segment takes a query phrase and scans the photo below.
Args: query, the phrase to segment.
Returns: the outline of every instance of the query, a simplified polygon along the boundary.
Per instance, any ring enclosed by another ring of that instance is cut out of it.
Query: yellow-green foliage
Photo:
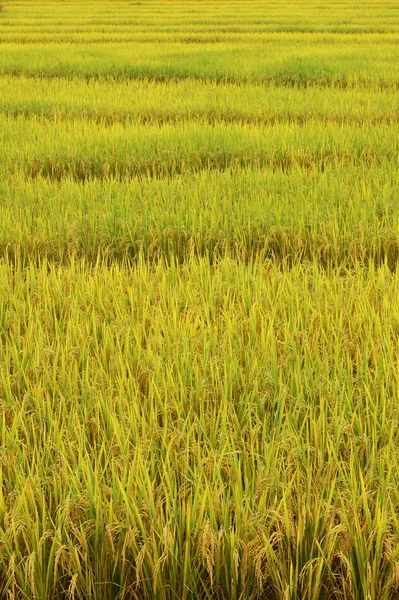
[[[0,597],[5,599],[146,600],[394,600],[399,597],[399,178],[399,5],[393,3],[271,2],[177,2],[8,0],[0,14]]]
[[[340,592],[351,598],[388,598],[389,585],[398,592],[399,463],[396,455],[399,388],[399,276],[385,268],[327,273],[314,264],[282,271],[270,262],[237,263],[226,257],[212,267],[206,259],[192,260],[184,265],[139,262],[134,268],[89,266],[74,261],[62,268],[44,261],[39,268],[15,269],[5,262],[0,269],[2,347],[1,351],[2,421],[2,570],[11,575],[2,590],[22,589],[41,598],[54,597],[74,586],[77,597],[191,597],[273,597],[328,598]]]

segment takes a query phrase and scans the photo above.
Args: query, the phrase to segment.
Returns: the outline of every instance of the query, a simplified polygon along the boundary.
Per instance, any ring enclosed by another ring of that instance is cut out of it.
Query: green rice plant
[[[19,268],[3,262],[0,275],[3,303],[1,307],[2,453],[2,591],[51,598],[59,595],[81,597],[248,597],[357,598],[366,593],[373,598],[389,598],[397,586],[395,566],[398,552],[397,505],[397,470],[392,460],[397,440],[397,344],[398,275],[385,268],[329,273],[312,264],[287,270],[257,260],[247,265],[225,258],[212,267],[207,260],[193,260],[187,265],[139,262],[135,268],[88,266],[79,261],[62,268],[43,261],[40,267]]]
[[[96,180],[77,182],[68,179],[58,182],[39,177],[34,180],[24,180],[18,175],[0,183],[0,254],[22,264],[47,258],[53,262],[67,263],[71,256],[84,258],[93,264],[100,260],[108,263],[136,261],[140,253],[153,263],[161,256],[166,260],[188,261],[191,255],[208,257],[212,260],[226,255],[245,261],[256,255],[289,264],[309,260],[322,265],[385,263],[392,269],[396,268],[398,253],[398,209],[396,201],[399,183],[395,169],[388,182],[385,172],[375,165],[352,168],[344,165],[320,172],[297,169],[286,173],[259,171],[238,172],[229,170],[222,173],[206,171],[168,180],[134,180],[126,182]]]
[[[8,117],[44,118],[56,124],[61,121],[80,120],[95,121],[98,125],[107,126],[117,123],[128,124],[137,123],[163,126],[165,123],[180,124],[187,121],[214,124],[246,123],[260,127],[289,122],[304,126],[317,122],[321,124],[332,123],[353,127],[383,123],[394,125],[398,120],[399,109],[396,91],[379,92],[355,89],[346,90],[333,89],[328,91],[315,87],[304,89],[227,84],[207,83],[190,79],[174,82],[159,83],[152,81],[109,82],[104,79],[91,82],[89,86],[80,79],[31,79],[24,76],[17,78],[3,75],[0,79],[0,111]]]
[[[104,77],[110,80],[125,81],[132,79],[150,79],[161,82],[183,80],[189,78],[205,82],[210,81],[241,84],[247,83],[302,88],[313,87],[351,89],[396,90],[398,80],[398,49],[394,42],[362,44],[327,44],[322,41],[303,43],[272,39],[273,43],[260,45],[223,43],[167,42],[160,44],[153,38],[147,42],[116,42],[110,53],[110,43],[90,43],[72,44],[65,42],[54,43],[50,53],[46,42],[20,43],[4,43],[0,57],[0,73],[15,76],[23,75],[38,78],[78,77],[88,80]]]
[[[399,596],[398,364],[399,300],[398,127],[398,9],[391,3],[228,2],[60,2],[27,0],[9,3],[0,18],[0,596],[9,599],[128,600],[394,600]]]
[[[212,126],[201,123],[155,126],[130,125],[125,127],[118,123],[100,130],[96,124],[83,121],[63,122],[55,125],[50,122],[20,118],[15,121],[0,117],[2,132],[0,163],[4,174],[14,175],[21,171],[21,177],[34,178],[40,176],[59,181],[67,177],[77,181],[86,181],[94,178],[124,180],[136,177],[145,178],[174,177],[206,170],[250,169],[288,172],[296,169],[319,170],[346,165],[354,168],[375,165],[392,172],[398,156],[398,142],[395,130],[389,124],[369,125],[344,129],[340,124],[329,123],[322,127],[317,123],[309,123],[306,129],[296,124],[284,123],[262,127],[243,124],[219,124]],[[20,134],[24,144],[17,144],[15,136]]]

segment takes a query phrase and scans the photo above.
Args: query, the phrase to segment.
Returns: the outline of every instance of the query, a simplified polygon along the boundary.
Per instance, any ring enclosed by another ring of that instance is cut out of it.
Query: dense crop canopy
[[[395,600],[399,593],[399,204],[399,4],[382,2],[229,2],[69,1],[3,0],[0,21],[0,596],[9,599],[249,600]]]

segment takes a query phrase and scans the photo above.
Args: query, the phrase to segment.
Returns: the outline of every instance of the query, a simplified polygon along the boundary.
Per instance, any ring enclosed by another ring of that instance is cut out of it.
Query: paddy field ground
[[[399,596],[399,104],[399,3],[342,1],[95,1],[3,0],[0,15],[0,597],[9,600],[173,600],[396,600]]]

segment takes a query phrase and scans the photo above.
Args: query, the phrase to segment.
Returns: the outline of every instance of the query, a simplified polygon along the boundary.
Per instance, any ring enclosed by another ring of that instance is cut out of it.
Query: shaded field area
[[[94,3],[3,0],[0,17],[0,596],[12,600],[170,600],[396,600],[399,596],[399,408],[399,206],[399,4],[383,2],[138,2],[102,1]]]

